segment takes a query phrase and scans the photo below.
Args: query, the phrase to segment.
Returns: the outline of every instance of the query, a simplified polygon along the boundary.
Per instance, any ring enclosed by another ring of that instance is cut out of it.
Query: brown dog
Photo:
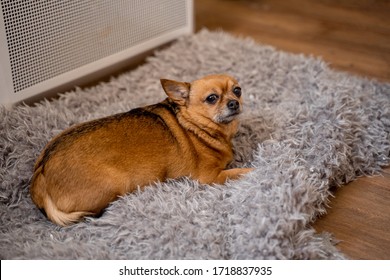
[[[45,212],[50,220],[59,225],[64,226],[75,222],[87,215],[97,215],[118,197],[154,182],[178,177],[187,176],[206,184],[215,183],[223,183],[228,179],[235,179],[253,169],[248,168],[224,170],[233,157],[231,140],[237,130],[238,122],[236,118],[242,109],[241,89],[235,79],[226,75],[211,75],[190,83],[162,79],[161,84],[168,97],[160,103],[77,125],[63,132],[48,143],[36,163],[30,191],[33,200],[39,208]]]

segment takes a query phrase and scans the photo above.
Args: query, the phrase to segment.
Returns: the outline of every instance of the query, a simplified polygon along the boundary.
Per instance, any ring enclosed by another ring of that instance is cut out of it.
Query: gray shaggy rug
[[[44,101],[34,107],[19,106],[11,110],[0,108],[0,183],[0,259],[339,259],[348,258],[337,250],[330,234],[316,234],[309,224],[326,211],[330,187],[345,184],[360,175],[378,173],[382,166],[389,164],[390,140],[390,85],[360,78],[332,70],[322,60],[282,52],[268,46],[260,45],[249,39],[236,38],[224,33],[204,31],[182,38],[169,47],[158,52],[143,65],[132,71],[90,88],[73,90],[52,101]],[[238,78],[243,89],[245,102],[242,124],[235,140],[235,160],[231,166],[253,166],[256,170],[243,179],[220,185],[206,186],[186,178],[160,183],[141,192],[130,194],[113,202],[101,218],[91,218],[70,227],[60,228],[49,222],[33,204],[29,195],[29,185],[35,160],[44,146],[52,137],[71,125],[161,101],[165,97],[158,79],[165,78],[190,81],[210,73],[228,73]]]

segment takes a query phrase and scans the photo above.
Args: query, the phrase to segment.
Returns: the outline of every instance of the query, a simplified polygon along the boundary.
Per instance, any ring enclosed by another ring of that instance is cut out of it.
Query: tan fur
[[[59,225],[64,226],[80,220],[84,215],[97,215],[111,202],[117,198],[153,182],[185,176],[189,176],[203,183],[223,183],[228,179],[235,179],[252,170],[248,168],[224,170],[233,157],[231,140],[237,130],[238,122],[235,116],[242,110],[242,100],[232,91],[239,86],[235,79],[226,75],[212,75],[190,83],[179,82],[168,80],[160,80],[168,98],[160,103],[78,125],[63,132],[48,143],[36,163],[30,191],[33,200],[39,208],[44,210],[50,220]],[[215,104],[210,104],[206,98],[211,94],[215,94],[219,97]]]

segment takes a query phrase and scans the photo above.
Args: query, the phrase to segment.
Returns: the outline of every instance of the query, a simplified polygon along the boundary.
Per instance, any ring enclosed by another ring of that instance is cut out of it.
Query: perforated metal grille
[[[13,0],[0,0],[1,4],[4,20],[13,80],[14,93],[38,83],[126,49],[163,33],[177,29],[186,24],[186,9],[187,1],[181,0],[139,0],[73,1],[35,1]]]

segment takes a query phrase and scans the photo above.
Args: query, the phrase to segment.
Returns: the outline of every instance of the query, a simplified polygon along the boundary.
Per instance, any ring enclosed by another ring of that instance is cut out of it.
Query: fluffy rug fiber
[[[20,105],[12,109],[0,108],[0,183],[0,259],[338,259],[349,258],[336,249],[330,234],[317,234],[309,224],[326,211],[330,187],[343,185],[361,175],[378,173],[382,166],[389,164],[390,140],[390,84],[376,82],[332,70],[322,60],[282,52],[268,46],[262,46],[249,39],[236,38],[222,32],[203,32],[182,38],[167,48],[158,52],[140,67],[91,88],[77,89],[51,101],[43,101],[35,106]],[[55,135],[66,128],[77,123],[158,102],[165,98],[159,79],[163,78],[190,81],[212,73],[228,73],[238,78],[244,91],[245,106],[238,135],[235,139],[235,159],[231,166],[253,166],[256,170],[238,181],[230,181],[223,185],[207,186],[186,178],[155,184],[144,191],[127,195],[112,203],[102,217],[90,219],[62,229],[49,222],[33,204],[29,195],[29,185],[35,160],[46,143]]]

